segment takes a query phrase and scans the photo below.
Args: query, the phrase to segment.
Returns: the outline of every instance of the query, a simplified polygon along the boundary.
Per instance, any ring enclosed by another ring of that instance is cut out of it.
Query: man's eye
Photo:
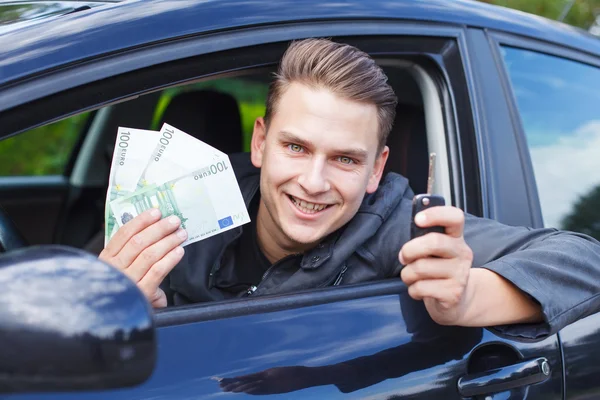
[[[289,144],[288,147],[292,152],[294,152],[298,153],[302,151],[303,150],[302,146],[295,144]]]
[[[342,157],[338,157],[338,160],[343,164],[349,165],[355,163],[353,162],[355,161],[348,157],[340,156]]]

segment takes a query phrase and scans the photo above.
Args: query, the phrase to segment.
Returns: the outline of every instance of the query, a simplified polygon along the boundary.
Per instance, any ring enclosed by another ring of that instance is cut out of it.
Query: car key
[[[435,162],[436,154],[434,153],[430,153],[429,162],[429,168],[427,186],[427,194],[418,194],[413,198],[412,207],[412,214],[410,231],[411,239],[419,237],[431,232],[445,233],[444,227],[440,226],[436,226],[424,228],[417,226],[414,221],[416,214],[431,207],[446,205],[443,197],[438,195],[433,195],[432,192],[434,177]]]

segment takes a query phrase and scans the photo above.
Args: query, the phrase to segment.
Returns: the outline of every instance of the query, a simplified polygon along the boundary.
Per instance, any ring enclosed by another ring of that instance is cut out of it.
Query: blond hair
[[[269,88],[266,105],[265,122],[268,128],[269,123],[277,108],[277,104],[284,92],[290,84],[295,82],[317,88],[324,88],[346,99],[375,105],[378,112],[379,134],[379,152],[383,149],[394,122],[397,99],[393,90],[387,82],[387,77],[383,71],[369,55],[354,47],[346,44],[337,43],[327,39],[306,39],[293,42],[286,51],[281,61],[274,79]]]

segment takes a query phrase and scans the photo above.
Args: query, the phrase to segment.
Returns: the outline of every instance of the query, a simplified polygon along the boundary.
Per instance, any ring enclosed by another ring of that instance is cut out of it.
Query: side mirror
[[[132,281],[119,271],[85,252],[61,246],[40,246],[4,253],[0,258],[0,393],[66,391],[119,388],[135,385],[144,382],[153,372],[156,356],[155,332],[152,309],[141,292]]]

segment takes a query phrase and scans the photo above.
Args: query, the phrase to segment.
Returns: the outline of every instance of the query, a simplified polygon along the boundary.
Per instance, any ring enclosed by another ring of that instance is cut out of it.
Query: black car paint
[[[11,393],[45,391],[66,391],[129,387],[145,381],[152,373],[156,358],[155,328],[151,308],[137,286],[128,277],[84,251],[62,246],[44,246],[15,250],[0,255],[0,283],[2,287],[0,294],[0,355],[0,393]]]
[[[35,100],[120,73],[214,51],[317,35],[348,36],[407,35],[452,37],[458,44],[465,88],[457,88],[457,71],[453,72],[446,106],[451,109],[449,132],[455,130],[454,176],[459,199],[478,214],[511,224],[541,227],[541,215],[529,157],[523,145],[521,125],[501,60],[497,56],[496,42],[545,51],[600,65],[600,41],[583,33],[536,18],[473,2],[432,0],[428,2],[391,1],[281,2],[257,1],[127,2],[63,17],[64,24],[38,24],[0,37],[0,47],[6,50],[0,64],[0,117],[13,118],[10,108],[36,106]],[[593,379],[599,373],[594,350],[598,345],[599,315],[589,317],[542,341],[532,342],[502,337],[492,330],[438,327],[430,321],[421,305],[409,299],[401,282],[388,282],[278,297],[196,306],[157,313],[159,346],[158,365],[153,378],[136,389],[61,396],[65,398],[210,398],[222,392],[213,377],[255,373],[281,366],[333,364],[362,357],[366,364],[383,353],[395,355],[373,372],[375,383],[353,392],[352,397],[458,398],[457,382],[460,377],[543,357],[551,364],[551,377],[537,384],[490,395],[494,398],[559,399],[582,393],[592,397],[600,395],[600,389]],[[331,385],[314,387],[308,381],[304,391],[280,394],[279,398],[339,398],[344,394]],[[16,119],[0,132],[1,137],[28,128],[25,118]],[[406,359],[401,354],[409,343],[422,348]],[[445,352],[442,343],[455,349],[467,346],[466,352]],[[410,374],[385,375],[388,370],[400,371],[409,366]],[[53,118],[50,114],[33,121],[31,126]],[[445,73],[452,68],[452,61],[441,65]],[[105,97],[97,104],[114,99]]]

